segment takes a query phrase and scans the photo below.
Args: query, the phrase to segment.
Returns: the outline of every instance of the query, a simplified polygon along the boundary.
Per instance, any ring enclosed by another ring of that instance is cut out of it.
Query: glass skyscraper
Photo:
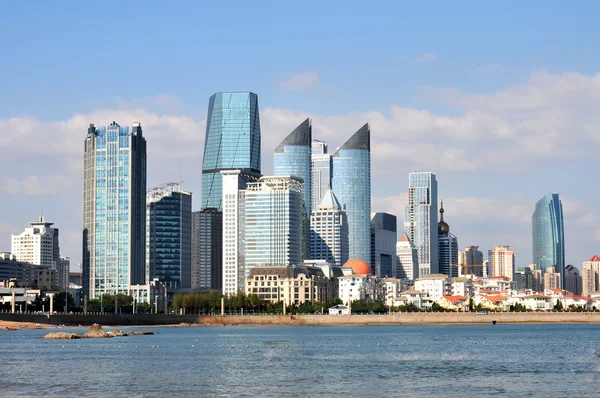
[[[564,237],[563,214],[562,203],[557,192],[545,196],[536,203],[535,210],[532,216],[532,234],[533,262],[544,275],[548,267],[555,267],[556,271],[560,273],[562,286],[564,286],[565,264],[565,250]]]
[[[301,236],[302,218],[302,181],[297,177],[273,176],[275,177],[262,177],[256,182],[249,183],[245,191],[244,205],[245,231],[245,276],[246,278],[254,266],[282,266],[302,264]]]
[[[207,120],[202,173],[202,191],[201,208],[211,207],[222,210],[222,176],[219,172],[225,170],[246,169],[253,172],[260,173],[261,165],[260,153],[261,149],[261,139],[258,100],[257,94],[249,92],[233,92],[229,93],[217,93],[210,97]]]
[[[146,201],[146,284],[155,278],[159,280],[169,289],[191,288],[191,209],[192,197],[191,193],[181,190],[178,183],[168,183],[148,190]]]
[[[192,289],[209,290],[222,290],[222,278],[223,274],[222,261],[222,243],[223,235],[222,231],[223,221],[223,213],[215,208],[206,208],[192,213]]]
[[[302,189],[304,216],[302,225],[303,249],[303,258],[309,258],[309,239],[311,207],[312,184],[311,183],[312,176],[311,171],[312,166],[311,160],[312,127],[310,118],[308,118],[296,128],[275,148],[273,158],[273,172],[274,176],[294,176],[299,177],[303,180]]]
[[[458,242],[457,237],[450,232],[450,227],[444,220],[444,216],[443,201],[439,209],[440,216],[440,220],[438,224],[438,263],[439,273],[453,277],[458,277],[458,268],[459,258]]]
[[[434,173],[426,172],[411,172],[409,176],[408,203],[405,207],[404,222],[404,227],[410,241],[417,250],[419,267],[419,276],[423,276],[431,274],[436,274],[439,272],[438,263],[438,244],[437,211],[437,181]]]
[[[311,209],[316,209],[326,193],[331,187],[332,161],[332,156],[328,152],[328,146],[325,142],[314,140],[312,143],[312,153],[311,157],[312,163],[312,180]]]
[[[338,149],[333,156],[332,188],[339,202],[347,211],[349,250],[349,258],[362,260],[367,263],[371,263],[371,184],[370,161],[370,131],[369,124],[365,124]]]
[[[85,142],[84,168],[83,245],[83,293],[91,298],[97,298],[106,293],[126,293],[130,284],[145,284],[145,235],[146,179],[146,143],[140,123],[134,123],[132,128],[119,126],[115,121],[108,126],[98,127],[90,124]]]

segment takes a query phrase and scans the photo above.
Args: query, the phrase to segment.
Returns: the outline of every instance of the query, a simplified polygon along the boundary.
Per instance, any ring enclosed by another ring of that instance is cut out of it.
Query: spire
[[[439,209],[440,216],[440,220],[438,224],[438,235],[443,236],[447,236],[450,231],[449,225],[444,221],[444,217],[443,216],[444,212],[443,205],[443,201],[442,199],[440,206],[440,211]]]
[[[440,211],[439,209],[440,215],[440,222],[444,222],[443,213],[444,215],[443,203],[443,199],[441,200]]]

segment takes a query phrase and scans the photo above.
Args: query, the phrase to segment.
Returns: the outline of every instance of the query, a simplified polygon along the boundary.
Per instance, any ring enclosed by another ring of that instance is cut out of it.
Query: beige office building
[[[491,277],[492,276],[506,276],[512,281],[514,277],[515,265],[515,253],[513,250],[509,250],[509,245],[502,245],[500,246],[495,246],[495,250],[489,250],[488,254],[489,256],[489,261],[492,273]]]

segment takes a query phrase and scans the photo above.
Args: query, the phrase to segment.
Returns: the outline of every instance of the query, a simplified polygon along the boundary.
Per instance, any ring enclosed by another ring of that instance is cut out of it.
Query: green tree
[[[562,311],[563,310],[563,306],[561,301],[562,300],[558,299],[557,298],[556,303],[554,307],[554,310],[558,311]]]

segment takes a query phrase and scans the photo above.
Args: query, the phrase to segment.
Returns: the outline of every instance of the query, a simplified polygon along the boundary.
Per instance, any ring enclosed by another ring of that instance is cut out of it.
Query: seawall
[[[103,325],[136,326],[149,325],[178,325],[183,323],[218,326],[267,325],[406,325],[429,324],[483,324],[495,321],[499,324],[533,324],[537,323],[554,324],[566,323],[577,324],[600,324],[600,312],[580,313],[548,313],[538,312],[534,313],[490,313],[486,315],[479,315],[475,313],[401,313],[386,315],[296,315],[292,317],[279,315],[214,316],[196,315],[106,315],[52,315],[20,314],[0,313],[0,321],[27,322],[58,325],[79,325],[86,326],[96,323]]]

